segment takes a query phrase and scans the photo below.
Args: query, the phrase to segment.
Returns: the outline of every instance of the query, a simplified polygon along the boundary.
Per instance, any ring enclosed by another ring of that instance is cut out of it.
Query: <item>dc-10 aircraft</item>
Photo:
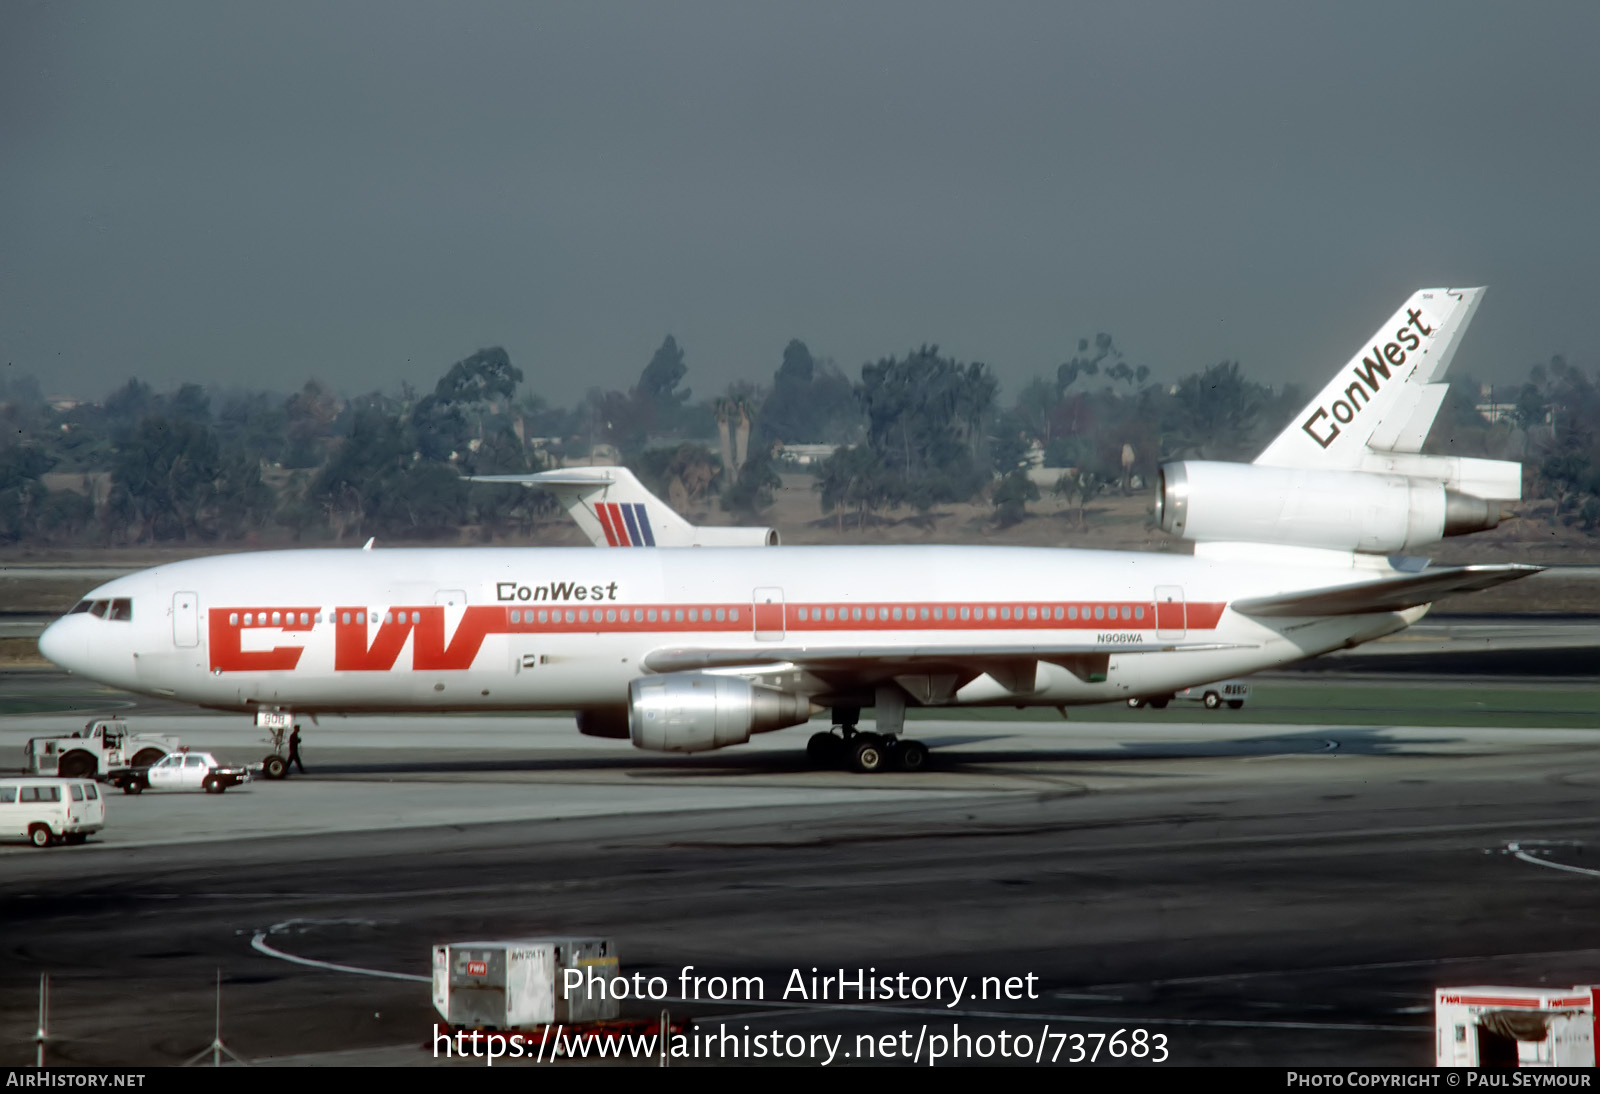
[[[1194,555],[973,546],[858,547],[509,548],[278,551],[228,555],[161,565],[102,585],[44,633],[39,648],[57,666],[118,688],[217,709],[263,714],[575,710],[582,734],[629,739],[641,749],[691,753],[734,745],[832,709],[833,728],[810,737],[811,758],[864,771],[923,768],[928,749],[903,735],[906,707],[1077,705],[1160,695],[1357,645],[1406,628],[1440,595],[1490,587],[1538,571],[1524,564],[1435,568],[1405,551],[1497,524],[1500,501],[1520,497],[1520,464],[1420,454],[1445,390],[1442,377],[1483,290],[1432,289],[1416,292],[1251,465],[1182,460],[1162,466],[1156,513],[1163,529],[1195,542]],[[857,729],[865,707],[875,708],[874,732]]]

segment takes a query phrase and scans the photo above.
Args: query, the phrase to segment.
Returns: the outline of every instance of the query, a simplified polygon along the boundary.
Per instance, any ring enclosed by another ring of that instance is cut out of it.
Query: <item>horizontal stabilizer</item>
[[[1504,564],[1447,568],[1350,585],[1281,594],[1235,601],[1230,605],[1235,612],[1256,617],[1294,617],[1356,615],[1398,611],[1429,603],[1446,594],[1477,591],[1540,572],[1542,567],[1518,564]]]

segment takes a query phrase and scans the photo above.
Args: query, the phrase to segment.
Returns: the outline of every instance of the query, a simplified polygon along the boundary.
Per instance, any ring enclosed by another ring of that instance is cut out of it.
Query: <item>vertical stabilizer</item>
[[[1483,288],[1457,289],[1436,288],[1418,291],[1383,325],[1254,462],[1261,465],[1298,468],[1353,469],[1363,466],[1370,451],[1419,452],[1443,399],[1447,385],[1440,382],[1483,295]]]

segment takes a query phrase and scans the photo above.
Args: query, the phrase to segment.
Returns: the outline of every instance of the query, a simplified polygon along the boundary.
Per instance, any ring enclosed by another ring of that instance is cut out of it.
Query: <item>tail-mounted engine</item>
[[[1156,520],[1166,532],[1197,542],[1249,542],[1389,554],[1419,547],[1447,537],[1493,528],[1499,523],[1499,503],[1452,487],[1450,483],[1487,487],[1506,496],[1513,480],[1520,497],[1520,465],[1496,461],[1410,456],[1428,470],[1454,471],[1454,479],[1357,470],[1314,470],[1204,461],[1184,461],[1162,465],[1156,505]]]

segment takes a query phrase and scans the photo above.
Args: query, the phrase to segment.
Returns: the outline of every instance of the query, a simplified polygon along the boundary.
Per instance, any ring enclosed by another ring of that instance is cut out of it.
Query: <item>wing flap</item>
[[[1445,594],[1478,591],[1540,572],[1542,567],[1519,564],[1503,564],[1447,568],[1357,584],[1243,599],[1231,603],[1232,610],[1254,617],[1337,616],[1398,611],[1428,603]]]

